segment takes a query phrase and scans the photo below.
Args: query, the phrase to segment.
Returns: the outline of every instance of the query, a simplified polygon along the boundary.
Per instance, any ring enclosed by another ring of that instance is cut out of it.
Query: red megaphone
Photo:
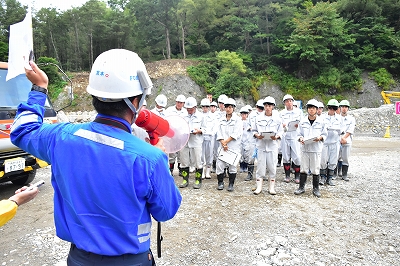
[[[136,125],[144,129],[148,132],[150,139],[150,143],[153,145],[158,144],[159,138],[165,136],[164,141],[164,145],[167,153],[173,153],[179,150],[184,147],[188,140],[190,135],[189,131],[189,127],[186,121],[182,118],[178,116],[170,116],[165,119],[159,116],[147,109],[144,109],[140,111],[138,116],[135,122]]]

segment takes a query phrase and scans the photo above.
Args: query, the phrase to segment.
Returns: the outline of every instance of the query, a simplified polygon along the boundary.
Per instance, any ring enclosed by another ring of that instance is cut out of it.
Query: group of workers
[[[355,120],[348,112],[350,105],[348,100],[343,100],[339,103],[336,99],[328,100],[326,113],[323,103],[314,99],[309,100],[306,105],[305,114],[291,95],[287,94],[283,98],[284,109],[280,111],[276,110],[276,102],[272,95],[257,101],[255,108],[249,105],[244,106],[236,113],[236,101],[224,95],[219,96],[217,102],[213,101],[211,93],[200,101],[201,110],[197,110],[197,100],[191,96],[187,98],[183,95],[178,95],[174,105],[167,108],[167,97],[161,93],[155,98],[156,106],[152,111],[161,116],[178,115],[184,118],[188,122],[190,133],[189,141],[181,151],[173,154],[169,154],[171,176],[177,163],[180,174],[183,178],[180,188],[188,187],[189,181],[189,172],[195,172],[195,178],[193,188],[199,189],[204,178],[211,179],[211,172],[215,172],[218,180],[217,189],[221,191],[224,187],[224,177],[228,176],[229,182],[228,191],[232,191],[237,172],[237,165],[224,159],[224,151],[234,155],[240,155],[239,168],[241,172],[247,172],[246,182],[252,180],[255,173],[256,186],[253,190],[255,195],[261,193],[264,180],[269,180],[268,193],[275,195],[275,184],[277,167],[283,165],[285,175],[283,181],[288,183],[293,180],[300,187],[295,191],[296,195],[304,193],[304,187],[309,173],[313,178],[313,195],[320,197],[319,185],[327,184],[333,187],[337,171],[344,181],[349,181],[348,173],[350,152],[355,126]],[[294,172],[294,179],[291,178],[291,172]],[[192,166],[195,171],[189,171]]]
[[[236,101],[221,94],[215,103],[210,95],[200,101],[201,111],[197,110],[197,101],[194,97],[177,96],[175,106],[167,108],[167,99],[163,94],[156,97],[156,106],[152,111],[161,116],[181,115],[189,124],[190,136],[185,146],[177,153],[166,155],[162,138],[155,147],[133,136],[144,133],[134,126],[137,116],[145,102],[145,96],[151,92],[152,84],[143,62],[136,53],[122,49],[113,49],[100,54],[95,60],[89,78],[88,93],[92,95],[92,103],[98,114],[93,122],[81,124],[45,124],[43,119],[47,97],[48,76],[34,62],[30,62],[31,70],[26,68],[26,75],[33,85],[27,101],[19,105],[16,118],[11,130],[10,139],[18,147],[51,164],[51,182],[54,189],[54,217],[57,236],[72,244],[67,259],[67,265],[156,265],[150,248],[151,216],[157,221],[165,221],[173,218],[180,206],[182,197],[171,175],[176,163],[183,178],[180,188],[188,187],[190,168],[194,167],[195,177],[194,188],[200,189],[203,178],[210,178],[214,168],[218,180],[217,189],[223,191],[225,175],[229,180],[228,191],[233,191],[237,172],[237,164],[240,163],[240,170],[249,172],[245,180],[252,180],[255,166],[256,187],[254,193],[259,194],[268,171],[270,194],[275,194],[276,167],[282,157],[286,182],[290,182],[291,164],[293,163],[295,182],[300,185],[295,194],[303,193],[308,173],[313,175],[313,194],[320,198],[319,183],[332,185],[334,169],[340,160],[343,179],[347,181],[348,161],[355,122],[348,113],[349,103],[345,100],[340,103],[333,99],[328,102],[328,113],[319,115],[321,104],[313,98],[306,103],[307,114],[303,116],[302,111],[292,105],[296,102],[291,95],[284,95],[285,109],[279,112],[274,109],[277,103],[271,95],[257,102],[255,110],[250,106],[241,107],[239,114],[235,113]],[[38,192],[37,188],[30,190],[25,187],[16,191],[15,195],[0,203],[2,223],[14,216],[17,207],[33,198]],[[340,108],[340,114],[335,113]]]

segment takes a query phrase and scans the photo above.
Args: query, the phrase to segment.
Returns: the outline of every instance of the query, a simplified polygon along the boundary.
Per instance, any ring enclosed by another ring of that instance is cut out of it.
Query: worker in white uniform
[[[154,107],[156,108],[151,109],[151,111],[161,117],[165,117],[165,112],[164,112],[167,105],[167,97],[163,94],[159,94],[155,99],[156,106]]]
[[[177,96],[175,101],[175,105],[173,106],[168,107],[165,111],[165,116],[170,116],[175,115],[183,117],[187,116],[187,110],[183,107],[185,102],[186,98],[183,94]],[[168,154],[169,160],[169,164],[171,175],[173,175],[173,171],[175,166],[176,161],[178,165],[179,175],[181,175],[181,171],[180,162],[179,152],[174,152],[176,153],[172,153]]]
[[[293,107],[294,99],[291,95],[288,94],[283,97],[283,101],[285,108],[280,113],[283,121],[283,125],[285,132],[281,139],[281,145],[282,157],[285,175],[285,182],[290,182],[290,172],[291,162],[293,161],[294,165],[295,177],[295,182],[299,184],[300,178],[300,165],[301,161],[300,156],[300,145],[297,139],[297,134],[296,130],[298,126],[298,124],[302,117],[302,113],[301,109]]]
[[[218,108],[215,112],[215,117],[217,125],[218,125],[220,120],[224,117],[225,117],[225,108],[224,104],[225,102],[228,98],[226,95],[222,94],[218,97],[217,102],[218,100]],[[213,154],[213,163],[212,172],[216,172],[216,160],[219,146],[219,142],[215,139],[214,141]],[[215,136],[216,138],[216,133]]]
[[[276,194],[275,188],[276,168],[278,157],[279,144],[277,140],[283,135],[283,128],[282,121],[279,114],[273,114],[273,110],[276,104],[275,99],[268,95],[264,100],[264,112],[256,117],[255,125],[252,129],[253,134],[256,139],[257,155],[256,185],[256,189],[253,193],[257,195],[260,194],[262,190],[263,180],[266,176],[266,170],[268,170],[269,178],[269,194],[274,195]]]
[[[197,111],[197,103],[196,99],[192,97],[188,97],[185,102],[184,106],[189,114],[184,118],[189,126],[190,134],[189,139],[186,145],[182,148],[180,152],[181,164],[183,180],[179,187],[184,188],[188,186],[189,182],[189,166],[192,161],[195,166],[195,182],[193,186],[194,189],[198,189],[201,188],[202,180],[201,175],[202,177],[203,166],[201,161],[202,149],[203,137],[203,133],[205,125],[202,112]]]
[[[332,180],[333,176],[338,160],[340,145],[341,119],[340,115],[337,114],[336,111],[339,107],[339,102],[335,99],[330,99],[327,104],[328,111],[322,118],[328,133],[326,140],[324,142],[321,156],[320,177],[320,184],[322,185],[326,183],[331,186],[335,185]]]
[[[321,155],[323,143],[327,136],[327,131],[320,116],[317,115],[318,101],[314,99],[312,99],[307,102],[306,106],[308,115],[301,120],[298,127],[296,140],[301,143],[301,162],[300,177],[299,188],[293,194],[299,195],[305,192],[305,185],[307,180],[307,176],[310,171],[313,176],[313,194],[317,197],[321,197],[321,194],[319,190],[319,175],[321,160]]]
[[[338,168],[338,172],[339,176],[342,176],[343,181],[349,181],[348,175],[349,161],[350,152],[354,133],[356,122],[354,117],[348,114],[348,112],[350,105],[348,100],[342,100],[339,105],[341,111],[342,125],[341,131],[340,142],[341,146],[339,156],[339,160],[341,164],[341,168],[342,169]]]
[[[239,112],[242,120],[243,126],[243,131],[241,141],[241,151],[240,168],[240,172],[242,173],[246,171],[247,171],[248,166],[248,162],[251,156],[249,144],[252,141],[253,137],[253,133],[252,135],[250,124],[248,120],[248,116],[249,112],[248,108],[245,106],[241,108]]]
[[[247,163],[248,169],[248,173],[246,179],[245,177],[245,181],[249,181],[253,179],[256,156],[257,152],[256,147],[256,140],[253,136],[253,138],[249,140],[248,146],[249,148],[249,152],[251,155],[248,159]],[[256,111],[251,112],[248,119],[249,123],[249,127],[250,129],[255,127],[256,120],[257,116],[258,116],[264,112],[264,99],[261,99],[256,102]]]
[[[240,154],[240,145],[243,128],[241,118],[233,113],[236,106],[236,101],[231,98],[226,99],[224,104],[226,113],[225,115],[219,122],[216,138],[220,145],[220,148],[225,151],[229,150],[237,154]],[[228,191],[232,192],[237,173],[237,165],[230,164],[221,160],[220,158],[217,158],[216,170],[218,182],[217,190],[222,190],[224,187],[224,183],[223,181],[225,168],[228,168],[229,182]]]
[[[202,99],[200,104],[203,112],[204,125],[203,132],[202,156],[202,163],[203,167],[202,178],[210,179],[211,177],[210,172],[211,174],[211,168],[213,160],[213,149],[215,134],[216,127],[214,114],[210,110],[210,102],[208,98]]]

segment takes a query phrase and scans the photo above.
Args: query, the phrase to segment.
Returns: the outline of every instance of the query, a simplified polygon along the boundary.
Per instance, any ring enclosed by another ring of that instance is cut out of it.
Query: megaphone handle
[[[153,131],[149,132],[148,132],[150,140],[150,144],[154,146],[155,145],[158,143],[159,139],[158,135],[159,137],[159,134],[157,132]]]

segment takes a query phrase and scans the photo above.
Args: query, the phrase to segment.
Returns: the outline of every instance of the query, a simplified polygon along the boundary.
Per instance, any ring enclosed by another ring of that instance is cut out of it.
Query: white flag
[[[24,20],[18,23],[14,24],[10,26],[9,48],[8,71],[6,78],[6,82],[7,81],[21,74],[25,73],[25,68],[30,69],[29,60],[30,55],[33,55],[33,40],[32,21],[32,17],[31,12],[29,7],[28,12]]]

